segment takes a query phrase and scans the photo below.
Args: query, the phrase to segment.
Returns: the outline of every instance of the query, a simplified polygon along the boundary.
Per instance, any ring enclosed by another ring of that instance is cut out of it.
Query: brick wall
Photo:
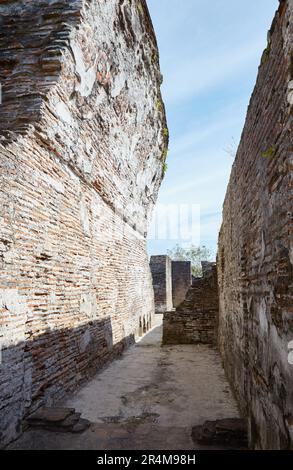
[[[153,291],[146,248],[146,233],[163,174],[163,158],[167,144],[165,114],[160,92],[161,77],[159,69],[157,45],[145,1],[118,0],[66,1],[53,2],[47,0],[32,2],[2,2],[0,9],[0,80],[2,85],[3,103],[0,107],[0,265],[0,336],[1,344],[0,387],[0,440],[3,445],[19,434],[23,417],[44,403],[51,403],[79,384],[130,343],[150,325],[154,309]]]
[[[191,262],[185,261],[172,261],[172,295],[173,305],[176,309],[184,300],[187,292],[191,285]]]
[[[150,260],[150,267],[152,275],[154,293],[155,305],[155,309],[156,313],[162,313],[170,310],[173,308],[172,295],[172,263],[169,257],[165,255],[159,256],[152,256]]]
[[[251,445],[258,449],[286,449],[292,446],[293,408],[293,367],[288,360],[288,343],[293,340],[293,273],[292,194],[293,146],[292,133],[293,75],[292,60],[293,28],[293,1],[281,1],[269,35],[269,44],[263,55],[255,89],[252,96],[241,141],[232,172],[223,210],[223,223],[219,240],[219,260],[218,265],[220,300],[220,346],[227,373],[243,412],[248,415],[249,421]]]
[[[179,305],[175,311],[168,312],[164,314],[163,325],[163,344],[208,344],[213,346],[217,345],[218,317],[219,304],[218,297],[217,272],[215,263],[209,263],[210,269],[203,270],[204,276],[201,278],[195,278],[192,285],[187,292],[185,300]]]

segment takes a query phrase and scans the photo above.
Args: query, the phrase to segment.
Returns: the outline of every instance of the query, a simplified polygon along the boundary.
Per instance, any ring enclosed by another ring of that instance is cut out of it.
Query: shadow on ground
[[[239,418],[238,410],[225,377],[217,351],[206,346],[187,345],[161,346],[162,330],[162,317],[157,315],[154,329],[142,338],[138,343],[126,350],[121,358],[114,361],[77,392],[58,405],[73,408],[91,423],[89,428],[80,434],[33,429],[26,431],[22,437],[9,448],[16,449],[95,449],[182,450],[208,448],[192,442],[192,427],[202,425],[209,420],[219,420],[225,418]],[[221,448],[208,446],[211,449]]]

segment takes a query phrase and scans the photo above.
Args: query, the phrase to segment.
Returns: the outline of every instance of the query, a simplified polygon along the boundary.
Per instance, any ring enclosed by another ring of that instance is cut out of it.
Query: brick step
[[[86,430],[90,425],[89,421],[81,418],[81,414],[76,412],[74,408],[50,407],[42,407],[37,411],[33,414],[29,416],[26,420],[30,427],[36,428],[43,429],[55,432],[59,432],[80,433]]]

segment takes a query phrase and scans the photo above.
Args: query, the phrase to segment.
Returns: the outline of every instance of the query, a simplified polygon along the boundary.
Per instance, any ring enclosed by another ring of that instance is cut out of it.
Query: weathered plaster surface
[[[160,93],[161,75],[159,69],[157,45],[145,1],[123,0],[61,1],[47,0],[31,2],[23,0],[0,5],[0,79],[2,84],[3,102],[0,108],[0,222],[0,298],[2,357],[0,380],[0,441],[5,444],[20,432],[22,418],[41,404],[50,403],[93,373],[110,358],[133,340],[139,329],[139,323],[150,325],[154,309],[152,288],[145,239],[152,210],[163,175],[163,156],[168,142],[165,136],[166,121]]]
[[[270,32],[268,47],[263,55],[256,86],[249,106],[247,118],[240,145],[233,168],[223,210],[223,226],[220,232],[218,270],[220,297],[220,346],[228,376],[244,413],[249,416],[251,445],[258,449],[285,449],[292,446],[293,398],[293,369],[288,356],[288,346],[293,337],[293,325],[292,204],[292,172],[293,168],[292,109],[291,85],[293,76],[292,61],[293,27],[293,1],[281,1]]]

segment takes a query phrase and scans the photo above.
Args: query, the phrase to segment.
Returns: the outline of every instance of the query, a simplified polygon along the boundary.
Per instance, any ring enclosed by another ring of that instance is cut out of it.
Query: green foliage
[[[163,174],[165,175],[166,172],[168,168],[166,161],[168,155],[169,149],[167,148],[165,148],[162,153],[161,160],[163,164]]]
[[[167,147],[162,153],[161,161],[162,160],[164,162],[166,161],[169,151],[169,150]]]
[[[269,56],[271,51],[271,47],[269,44],[266,49],[264,51],[265,55]]]
[[[177,244],[172,250],[168,250],[167,253],[170,258],[175,261],[191,261],[192,270],[192,274],[196,277],[202,276],[202,270],[201,261],[211,261],[211,256],[212,256],[210,251],[207,247],[203,246],[198,246],[192,245],[186,249]]]
[[[156,104],[156,108],[158,111],[162,111],[163,107],[162,102],[159,100],[157,100],[155,106]]]
[[[271,47],[269,43],[268,45],[264,51],[262,57],[261,63],[265,63],[269,58],[270,57]]]
[[[162,131],[163,138],[164,137],[168,137],[169,135],[169,133],[168,128],[164,128]]]
[[[151,60],[152,64],[154,64],[158,62],[159,60],[159,58],[157,53],[154,49],[151,55]]]
[[[276,153],[276,151],[275,147],[270,147],[270,148],[266,150],[266,151],[262,153],[262,157],[270,159],[273,159],[275,157]]]
[[[138,2],[138,9],[141,15],[145,14],[144,13],[143,7],[141,3],[142,2]]]

